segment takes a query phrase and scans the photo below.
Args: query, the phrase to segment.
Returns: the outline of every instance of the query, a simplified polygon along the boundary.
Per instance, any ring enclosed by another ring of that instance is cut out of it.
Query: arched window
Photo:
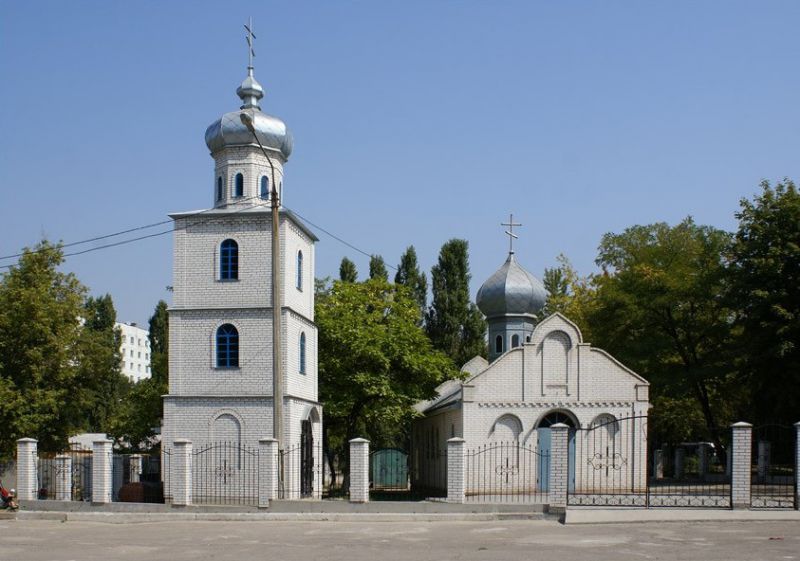
[[[302,251],[298,251],[297,255],[296,272],[296,288],[302,291],[303,279],[303,255]]]
[[[519,336],[518,334],[514,334],[512,337],[512,348],[515,348],[519,346]]]
[[[238,368],[239,364],[239,335],[237,330],[232,324],[224,324],[217,329],[216,338],[216,363],[218,368]]]
[[[231,239],[224,240],[220,247],[220,280],[234,280],[238,279],[238,246],[237,242]]]
[[[263,199],[269,199],[269,182],[267,176],[262,176],[260,182],[260,197]]]
[[[299,371],[302,375],[306,373],[306,337],[303,331],[300,336],[299,349]]]
[[[244,179],[242,173],[237,173],[235,177],[235,186],[234,197],[243,197],[244,193]]]
[[[495,341],[495,352],[498,353],[502,353],[503,351],[503,339],[502,335],[497,335]]]
[[[221,201],[223,197],[223,181],[221,176],[217,178],[216,201]]]

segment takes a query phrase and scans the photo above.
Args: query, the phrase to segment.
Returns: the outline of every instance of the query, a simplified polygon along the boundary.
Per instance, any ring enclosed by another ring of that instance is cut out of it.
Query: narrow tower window
[[[243,197],[244,193],[244,179],[242,173],[237,173],[235,177],[235,184],[234,197]]]
[[[217,329],[216,340],[217,347],[216,352],[216,362],[218,368],[237,368],[239,365],[239,335],[237,330],[232,324],[224,324]]]
[[[269,184],[267,176],[262,176],[260,182],[260,197],[263,199],[269,199]]]
[[[221,176],[217,178],[216,199],[217,201],[221,201],[223,197],[223,181]]]
[[[236,241],[228,238],[227,240],[223,241],[220,247],[220,280],[234,280],[238,279],[238,245]]]
[[[297,265],[296,288],[302,291],[303,275],[303,256],[302,251],[298,251],[297,256]]]
[[[518,334],[514,334],[512,337],[512,348],[515,348],[519,346],[519,336]]]
[[[503,339],[502,335],[497,335],[495,341],[495,352],[498,353],[502,353],[503,351]]]
[[[304,332],[301,332],[299,346],[299,371],[302,375],[306,373],[306,337]]]

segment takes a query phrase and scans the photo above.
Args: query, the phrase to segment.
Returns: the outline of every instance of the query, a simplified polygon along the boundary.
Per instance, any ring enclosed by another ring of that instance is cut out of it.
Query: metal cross
[[[247,32],[246,40],[248,45],[248,67],[251,68],[253,67],[253,58],[255,54],[253,46],[253,41],[256,37],[252,30],[253,29],[252,16],[249,19],[249,25],[245,23],[244,27]]]
[[[514,226],[522,226],[522,223],[515,223],[513,220],[513,214],[510,214],[509,223],[501,223],[501,226],[507,226],[509,229],[505,231],[505,234],[509,236],[509,253],[513,253],[513,239],[519,239],[517,235],[513,233]]]

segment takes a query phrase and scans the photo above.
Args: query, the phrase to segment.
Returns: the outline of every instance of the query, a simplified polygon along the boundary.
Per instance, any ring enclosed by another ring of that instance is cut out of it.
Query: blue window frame
[[[221,201],[223,197],[223,180],[221,176],[217,178],[216,201]]]
[[[234,197],[243,197],[244,193],[244,179],[242,173],[237,173],[235,177],[235,184]]]
[[[239,336],[238,331],[232,324],[224,324],[217,329],[216,338],[216,363],[218,368],[238,368],[239,364]]]
[[[306,373],[306,337],[304,332],[301,332],[299,346],[299,371],[302,375]]]
[[[260,182],[260,197],[263,199],[269,199],[269,182],[267,176],[262,176]]]
[[[220,280],[234,280],[238,279],[238,245],[236,241],[228,238],[227,240],[223,241],[220,247]]]
[[[303,279],[303,255],[302,251],[298,251],[297,256],[297,261],[296,268],[297,266],[296,283],[296,288],[302,291]]]

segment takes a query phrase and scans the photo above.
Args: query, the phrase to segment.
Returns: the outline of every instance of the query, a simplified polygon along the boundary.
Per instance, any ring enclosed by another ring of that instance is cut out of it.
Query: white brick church
[[[207,128],[205,140],[215,164],[208,188],[214,205],[208,210],[175,213],[173,303],[169,311],[169,393],[164,397],[163,444],[166,449],[177,439],[190,439],[195,450],[222,441],[255,448],[260,438],[282,437],[282,449],[298,448],[302,440],[307,453],[320,456],[322,411],[317,388],[317,331],[314,321],[314,245],[318,238],[294,215],[282,205],[279,211],[280,271],[272,271],[272,244],[271,193],[273,186],[282,202],[284,167],[292,151],[292,137],[283,121],[261,111],[259,101],[265,93],[254,77],[252,63],[237,93],[243,103],[238,111],[226,113]],[[283,435],[273,434],[273,306],[279,306],[283,385]],[[303,484],[308,495],[320,496],[319,474],[309,472]],[[272,294],[272,274],[280,275],[280,293]],[[241,120],[242,113],[250,117],[257,139]],[[315,457],[306,465],[322,466],[321,458]],[[290,479],[300,477],[297,473],[287,477],[288,485],[300,485]]]
[[[437,462],[434,471],[427,465],[447,448],[447,440],[454,437],[464,438],[466,449],[473,450],[499,443],[511,443],[549,454],[550,425],[562,422],[571,428],[570,465],[586,466],[593,458],[575,458],[575,429],[603,425],[613,430],[615,419],[647,416],[649,383],[604,351],[584,342],[579,327],[558,312],[539,321],[546,299],[546,292],[541,282],[517,263],[512,250],[507,260],[481,287],[476,302],[488,321],[489,361],[477,356],[462,367],[465,381],[452,380],[440,385],[435,399],[417,404],[416,408],[422,415],[413,428],[412,472],[425,480],[416,482],[425,487],[443,479],[437,471],[445,470],[446,462]],[[646,448],[633,451],[637,458],[622,458],[615,452],[617,462],[625,461],[630,465],[646,466]],[[543,490],[547,488],[548,469],[533,470],[541,480],[536,482]],[[509,473],[508,466],[488,466],[487,473]],[[601,454],[589,444],[577,448],[585,455]],[[573,471],[571,485],[576,485]],[[615,485],[622,480],[618,474]]]

